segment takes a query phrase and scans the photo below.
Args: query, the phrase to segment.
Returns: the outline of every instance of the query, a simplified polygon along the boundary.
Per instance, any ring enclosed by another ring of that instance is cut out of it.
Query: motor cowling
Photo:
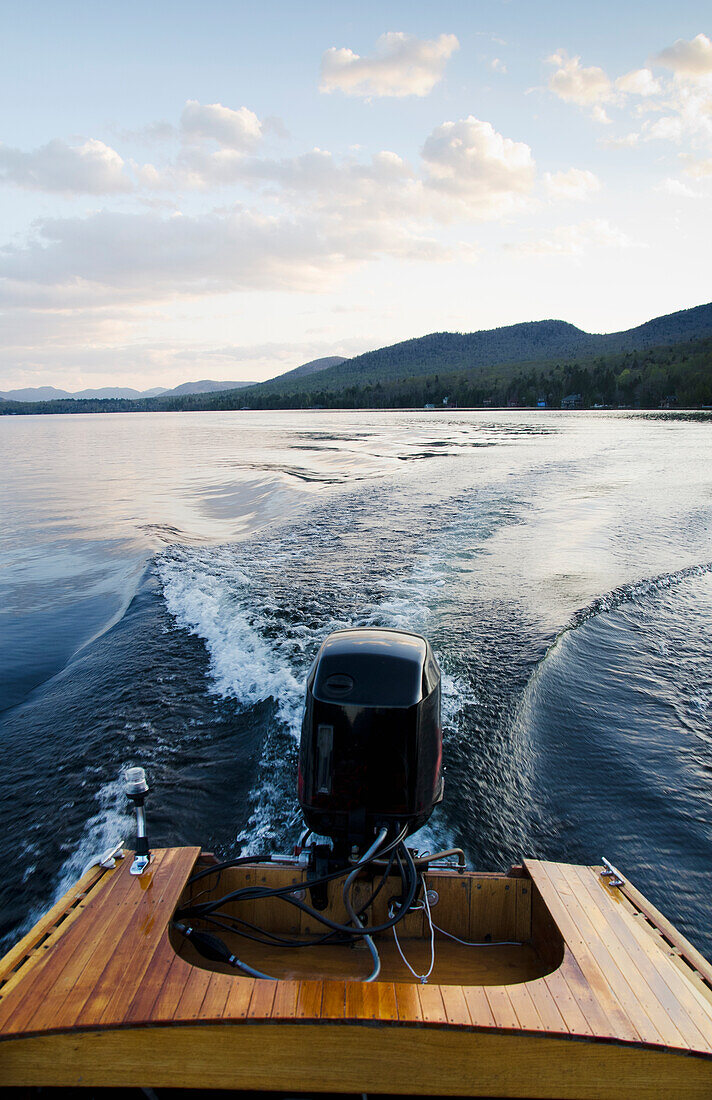
[[[419,635],[397,630],[356,628],[334,632],[322,643],[308,677],[300,749],[298,796],[307,826],[315,833],[332,838],[336,846],[366,843],[384,825],[391,829],[407,827],[410,833],[424,825],[443,793],[442,769],[441,672],[428,641]]]

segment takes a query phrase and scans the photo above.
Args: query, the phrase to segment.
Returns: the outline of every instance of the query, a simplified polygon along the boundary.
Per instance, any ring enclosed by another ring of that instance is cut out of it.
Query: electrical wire
[[[290,894],[303,889],[305,885],[311,887],[318,883],[327,882],[347,875],[350,880],[371,860],[364,855],[353,868],[342,869],[307,883],[298,882],[279,888],[250,887],[229,893],[221,899],[195,906],[186,906],[177,911],[176,917],[204,917],[216,911],[229,902],[240,900],[256,900],[262,898],[279,897],[308,915],[314,920],[335,932],[362,938],[366,935],[387,930],[400,920],[410,907],[415,897],[418,878],[413,859],[403,842],[408,829],[403,829],[390,844],[379,852],[383,856],[395,848],[402,875],[405,897],[400,908],[393,918],[380,925],[370,928],[368,933],[364,933],[360,921],[356,918],[356,927],[332,921],[323,914]],[[405,853],[410,883],[407,888],[400,853]],[[372,843],[369,853],[375,848]]]
[[[411,907],[418,887],[418,875],[411,855],[404,843],[408,827],[402,829],[389,844],[385,844],[388,832],[384,826],[377,837],[353,867],[339,870],[306,883],[299,882],[275,889],[252,887],[234,891],[214,901],[186,906],[176,912],[176,917],[196,916],[215,927],[234,933],[267,946],[312,946],[323,943],[348,942],[356,937],[366,943],[373,960],[373,969],[366,982],[374,982],[380,973],[381,965],[373,934],[394,926]],[[259,899],[278,897],[304,912],[330,930],[323,935],[309,940],[288,940],[232,915],[222,914],[222,919],[215,915],[230,901]],[[334,921],[292,895],[304,887],[335,880],[345,877],[342,893],[350,922],[344,925]],[[385,923],[366,930],[360,919],[385,884],[395,859],[398,863],[402,886],[401,903]],[[232,954],[223,942],[213,935],[194,930],[176,921],[172,927],[192,939],[197,950],[209,958],[218,958],[257,976],[272,980],[271,976],[253,970]],[[351,890],[358,875],[378,855],[382,858],[390,853],[390,858],[378,886],[356,912],[351,900]],[[253,856],[239,858],[202,871],[192,878],[192,883],[216,872],[219,876],[229,866],[238,866],[261,858]]]
[[[423,902],[414,908],[415,910],[424,909],[430,928],[430,964],[429,968],[425,974],[418,974],[408,961],[401,947],[398,937],[395,924],[392,929],[396,946],[403,962],[414,977],[419,980],[421,984],[427,984],[428,979],[432,973],[435,963],[435,945],[434,926],[429,901],[427,895],[427,888],[424,880],[421,876],[421,881],[423,888]]]
[[[465,946],[480,947],[509,946],[523,946],[522,941],[486,941],[480,942],[466,941],[448,932],[434,924],[433,927],[443,935]]]
[[[199,916],[217,909],[230,901],[245,900],[255,900],[261,898],[282,897],[302,889],[306,886],[322,885],[351,873],[352,868],[346,867],[307,882],[297,882],[277,888],[255,887],[248,887],[229,893],[220,899],[197,906],[192,905],[181,907],[176,916]],[[205,869],[192,878],[191,883],[209,874],[218,872],[228,867],[248,863],[261,861],[271,862],[271,856],[262,856],[242,857],[224,864]],[[383,857],[398,846],[407,834],[407,828],[403,828],[393,841],[380,852]],[[365,859],[361,857],[354,869],[365,866]],[[311,912],[315,919],[320,919],[316,910]]]

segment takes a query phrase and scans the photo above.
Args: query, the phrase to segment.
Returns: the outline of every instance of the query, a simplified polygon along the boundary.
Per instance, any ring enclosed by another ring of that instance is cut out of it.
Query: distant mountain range
[[[530,322],[471,333],[435,333],[371,351],[350,359],[335,355],[311,361],[260,384],[208,381],[188,383],[152,396],[141,395],[105,400],[105,391],[85,391],[68,399],[23,401],[24,392],[38,395],[44,391],[12,391],[10,401],[0,401],[1,413],[176,411],[319,407],[412,407],[424,404],[497,405],[557,404],[569,395],[580,398],[580,404],[652,407],[667,403],[695,406],[712,404],[712,303],[656,318],[632,329],[610,334],[590,334],[560,319]]]
[[[140,400],[159,396],[166,397],[218,392],[252,387],[259,384],[251,381],[216,381],[207,379],[194,382],[186,382],[171,389],[156,387],[142,391],[126,387],[108,387],[71,392],[50,386],[24,388],[7,391],[0,391],[0,399],[22,402],[47,402],[57,400]],[[346,361],[343,356],[329,356],[307,362],[281,375],[276,376],[275,380],[306,376],[338,365]]]
[[[141,399],[154,397],[160,395],[175,395],[218,392],[224,390],[232,390],[257,384],[249,381],[223,381],[202,380],[202,381],[184,383],[172,389],[156,387],[142,391],[126,387],[109,387],[71,392],[49,386],[29,388],[0,392],[0,399],[26,402],[62,400],[92,400]]]

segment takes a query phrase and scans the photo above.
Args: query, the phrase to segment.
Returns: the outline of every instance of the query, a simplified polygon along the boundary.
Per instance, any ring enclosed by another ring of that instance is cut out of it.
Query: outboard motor
[[[380,828],[416,830],[427,821],[443,793],[441,761],[442,737],[440,706],[440,670],[428,641],[419,635],[390,629],[355,628],[333,632],[322,644],[308,677],[305,710],[301,736],[298,795],[306,824],[315,833],[333,838],[335,851],[368,844]]]

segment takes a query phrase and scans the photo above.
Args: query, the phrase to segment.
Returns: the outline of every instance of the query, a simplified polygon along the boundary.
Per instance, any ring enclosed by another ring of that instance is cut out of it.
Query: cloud
[[[630,72],[620,77],[615,81],[615,85],[618,90],[625,93],[646,97],[659,94],[662,90],[660,82],[656,80],[649,68],[642,68]]]
[[[402,32],[388,32],[377,40],[375,57],[361,57],[348,48],[330,48],[322,55],[320,91],[329,93],[337,90],[353,96],[370,97],[392,96],[396,97],[428,95],[442,78],[447,61],[460,46],[455,34],[443,34],[432,40],[422,40]]]
[[[712,74],[712,41],[704,34],[700,33],[692,40],[679,39],[671,46],[660,52],[655,59],[658,64],[669,69],[679,76],[695,78]]]
[[[268,216],[240,207],[227,212],[166,217],[152,211],[140,214],[103,211],[84,218],[45,219],[38,225],[35,237],[23,246],[7,246],[0,251],[0,304],[16,303],[24,287],[24,304],[58,308],[76,295],[87,305],[109,299],[144,304],[180,295],[200,296],[238,290],[325,290],[336,276],[357,263],[385,256],[430,260],[450,257],[450,250],[398,223],[369,224],[342,217],[317,216],[308,212],[295,216]]]
[[[702,196],[682,181],[674,178],[667,178],[656,186],[655,190],[659,192],[668,194],[674,197],[681,198],[698,198]]]
[[[79,146],[71,146],[61,139],[55,139],[33,151],[27,152],[0,144],[0,180],[23,188],[68,194],[90,193],[100,194],[131,191],[132,183],[124,171],[124,161],[114,149],[97,140],[91,139]]]
[[[628,134],[615,138],[609,138],[601,142],[602,145],[609,147],[633,148],[637,146],[642,138],[640,132],[629,132]]]
[[[565,49],[560,49],[546,60],[557,67],[556,71],[549,77],[548,88],[562,100],[581,106],[591,106],[609,101],[613,94],[611,82],[603,69],[596,67],[582,68],[580,62],[580,57],[569,57]]]
[[[504,62],[499,58],[494,58],[490,63],[490,68],[494,71],[503,74],[507,74],[507,68]]]
[[[189,141],[213,141],[224,147],[239,151],[245,151],[253,148],[262,139],[262,125],[257,115],[244,106],[237,109],[228,108],[219,103],[211,104],[202,104],[195,100],[188,100],[182,112],[180,123],[182,136]]]
[[[557,227],[549,236],[510,246],[510,250],[525,254],[571,256],[579,256],[598,248],[624,248],[631,247],[633,242],[626,234],[612,226],[606,219],[594,219],[579,224]]]
[[[516,142],[497,133],[490,123],[470,116],[456,122],[446,122],[433,130],[423,145],[422,155],[429,173],[428,186],[447,195],[455,197],[483,210],[520,200],[530,192],[533,186],[536,171],[530,147],[524,143]]]
[[[292,158],[253,157],[230,149],[209,150],[199,147],[184,150],[176,163],[163,170],[152,165],[135,167],[140,184],[150,189],[207,189],[238,184],[260,192],[265,198],[303,213],[305,209],[341,220],[351,218],[355,224],[408,225],[410,232],[416,222],[466,220],[494,217],[521,204],[534,185],[535,167],[529,146],[503,137],[488,123],[471,117],[443,124],[430,133],[422,149],[423,164],[417,169],[391,150],[381,150],[366,161],[358,160],[358,150],[338,159],[329,151],[316,148]]]
[[[685,164],[685,173],[692,177],[700,179],[708,176],[712,176],[712,158],[708,158],[698,159],[692,156],[680,154],[681,158]]]
[[[572,168],[565,172],[549,173],[544,173],[544,182],[548,193],[553,199],[574,200],[583,200],[601,189],[601,183],[597,176],[589,170]]]

